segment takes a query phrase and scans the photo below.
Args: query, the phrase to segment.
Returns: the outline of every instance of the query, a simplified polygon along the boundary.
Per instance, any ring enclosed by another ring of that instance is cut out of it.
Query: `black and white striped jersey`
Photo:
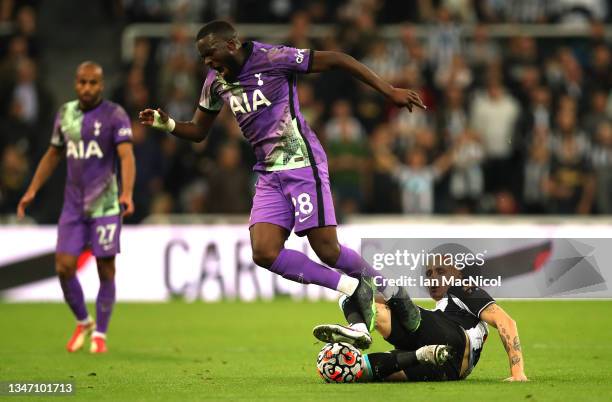
[[[486,291],[478,287],[465,288],[461,287],[450,287],[444,297],[437,302],[434,310],[442,311],[448,318],[462,327],[465,331],[470,341],[470,347],[469,366],[466,375],[470,373],[478,361],[483,347],[488,334],[488,327],[486,323],[480,319],[481,312],[489,305],[496,302]]]

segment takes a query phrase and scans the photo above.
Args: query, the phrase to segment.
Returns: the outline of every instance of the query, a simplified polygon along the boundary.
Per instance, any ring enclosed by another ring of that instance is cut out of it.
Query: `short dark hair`
[[[236,37],[237,33],[233,25],[226,21],[220,20],[215,20],[203,26],[199,31],[196,37],[196,42],[204,38],[210,34],[214,34],[228,40]]]

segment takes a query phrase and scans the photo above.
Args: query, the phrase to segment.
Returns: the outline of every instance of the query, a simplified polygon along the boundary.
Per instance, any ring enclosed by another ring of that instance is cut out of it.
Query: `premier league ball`
[[[327,382],[332,382],[347,383],[354,382],[361,377],[363,370],[363,360],[361,352],[352,345],[345,343],[327,343],[321,350],[317,358],[317,369],[320,376]]]

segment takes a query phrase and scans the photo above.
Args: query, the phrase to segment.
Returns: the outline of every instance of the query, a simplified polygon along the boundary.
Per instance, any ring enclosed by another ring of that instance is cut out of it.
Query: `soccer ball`
[[[363,372],[363,360],[361,351],[348,343],[328,343],[320,351],[317,358],[317,369],[320,376],[327,382],[332,382],[347,383],[354,382],[362,376]]]

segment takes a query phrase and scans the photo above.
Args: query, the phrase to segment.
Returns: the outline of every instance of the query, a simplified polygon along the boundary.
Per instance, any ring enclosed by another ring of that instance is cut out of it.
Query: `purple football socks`
[[[88,318],[88,314],[84,299],[83,290],[76,275],[70,278],[66,278],[60,277],[60,282],[64,297],[66,302],[72,311],[78,321],[82,321]]]
[[[308,284],[316,284],[331,289],[336,290],[340,280],[341,274],[313,261],[304,254],[295,250],[287,249],[282,249],[278,256],[270,268],[271,271],[280,275],[285,278],[299,283]]]
[[[115,283],[113,279],[100,281],[100,286],[96,302],[96,318],[97,322],[96,327],[96,331],[102,333],[106,333],[115,301]]]
[[[370,277],[374,278],[382,274],[373,268],[355,251],[340,244],[340,255],[334,267],[340,270],[350,276],[358,278],[362,276]]]

